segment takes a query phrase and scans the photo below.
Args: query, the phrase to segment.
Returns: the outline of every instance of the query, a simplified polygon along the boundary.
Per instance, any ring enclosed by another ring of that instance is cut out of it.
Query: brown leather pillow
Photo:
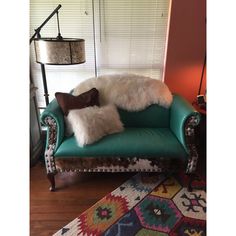
[[[81,109],[90,106],[99,106],[99,92],[96,88],[92,88],[92,89],[77,96],[73,96],[73,95],[68,93],[56,92],[55,95],[56,99],[64,114],[65,115],[67,116],[69,111],[69,110],[76,109]]]

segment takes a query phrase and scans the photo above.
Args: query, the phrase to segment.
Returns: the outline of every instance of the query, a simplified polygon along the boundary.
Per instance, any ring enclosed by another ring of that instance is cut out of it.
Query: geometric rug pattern
[[[162,174],[154,173],[150,174],[146,173],[138,173],[99,201],[94,205],[64,227],[54,234],[54,236],[97,236],[101,235],[106,236],[173,236],[206,236],[206,185],[204,180],[195,181],[194,185],[194,190],[189,193],[185,187],[187,179],[185,175],[181,176],[179,175],[168,177]]]

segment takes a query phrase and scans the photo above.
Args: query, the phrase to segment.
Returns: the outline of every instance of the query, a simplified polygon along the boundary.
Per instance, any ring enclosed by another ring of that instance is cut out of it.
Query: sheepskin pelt
[[[101,107],[94,106],[92,107],[88,107],[81,109],[70,110],[67,117],[70,124],[75,135],[78,145],[82,147],[86,145],[91,144],[97,141],[106,135],[120,132],[124,130],[123,125],[121,121],[117,110],[115,106],[111,104]]]
[[[167,108],[171,105],[173,98],[171,92],[165,84],[159,80],[153,79],[149,77],[142,76],[133,74],[116,74],[112,75],[105,75],[91,78],[80,83],[73,91],[73,95],[77,96],[78,95],[89,90],[94,87],[99,90],[99,96],[100,104],[105,105],[110,103],[114,104],[118,107],[130,111],[137,111],[145,109],[148,106],[152,104],[158,104],[163,107]]]

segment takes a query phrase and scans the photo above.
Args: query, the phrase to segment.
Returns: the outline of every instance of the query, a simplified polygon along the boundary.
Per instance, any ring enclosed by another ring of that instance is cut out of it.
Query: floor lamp
[[[30,39],[30,45],[34,40],[34,45],[36,57],[36,62],[41,64],[41,68],[43,83],[45,100],[46,106],[49,104],[47,82],[46,78],[45,65],[69,65],[80,64],[85,62],[85,40],[76,38],[64,38],[61,36],[59,22],[59,15],[58,15],[61,5],[59,4],[55,9],[39,27],[35,31],[34,35]],[[40,32],[43,27],[56,13],[57,15],[58,36],[55,38],[41,38]]]

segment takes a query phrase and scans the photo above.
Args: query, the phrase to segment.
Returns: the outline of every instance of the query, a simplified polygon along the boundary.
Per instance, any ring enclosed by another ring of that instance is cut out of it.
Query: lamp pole
[[[48,98],[49,96],[48,91],[46,78],[45,65],[43,64],[41,64],[42,77],[43,81],[44,89],[44,93],[46,106],[48,106],[49,102],[49,98]]]
[[[199,96],[201,92],[202,83],[204,75],[205,68],[206,64],[206,54],[205,54],[203,66],[201,76],[199,89],[198,94]]]

